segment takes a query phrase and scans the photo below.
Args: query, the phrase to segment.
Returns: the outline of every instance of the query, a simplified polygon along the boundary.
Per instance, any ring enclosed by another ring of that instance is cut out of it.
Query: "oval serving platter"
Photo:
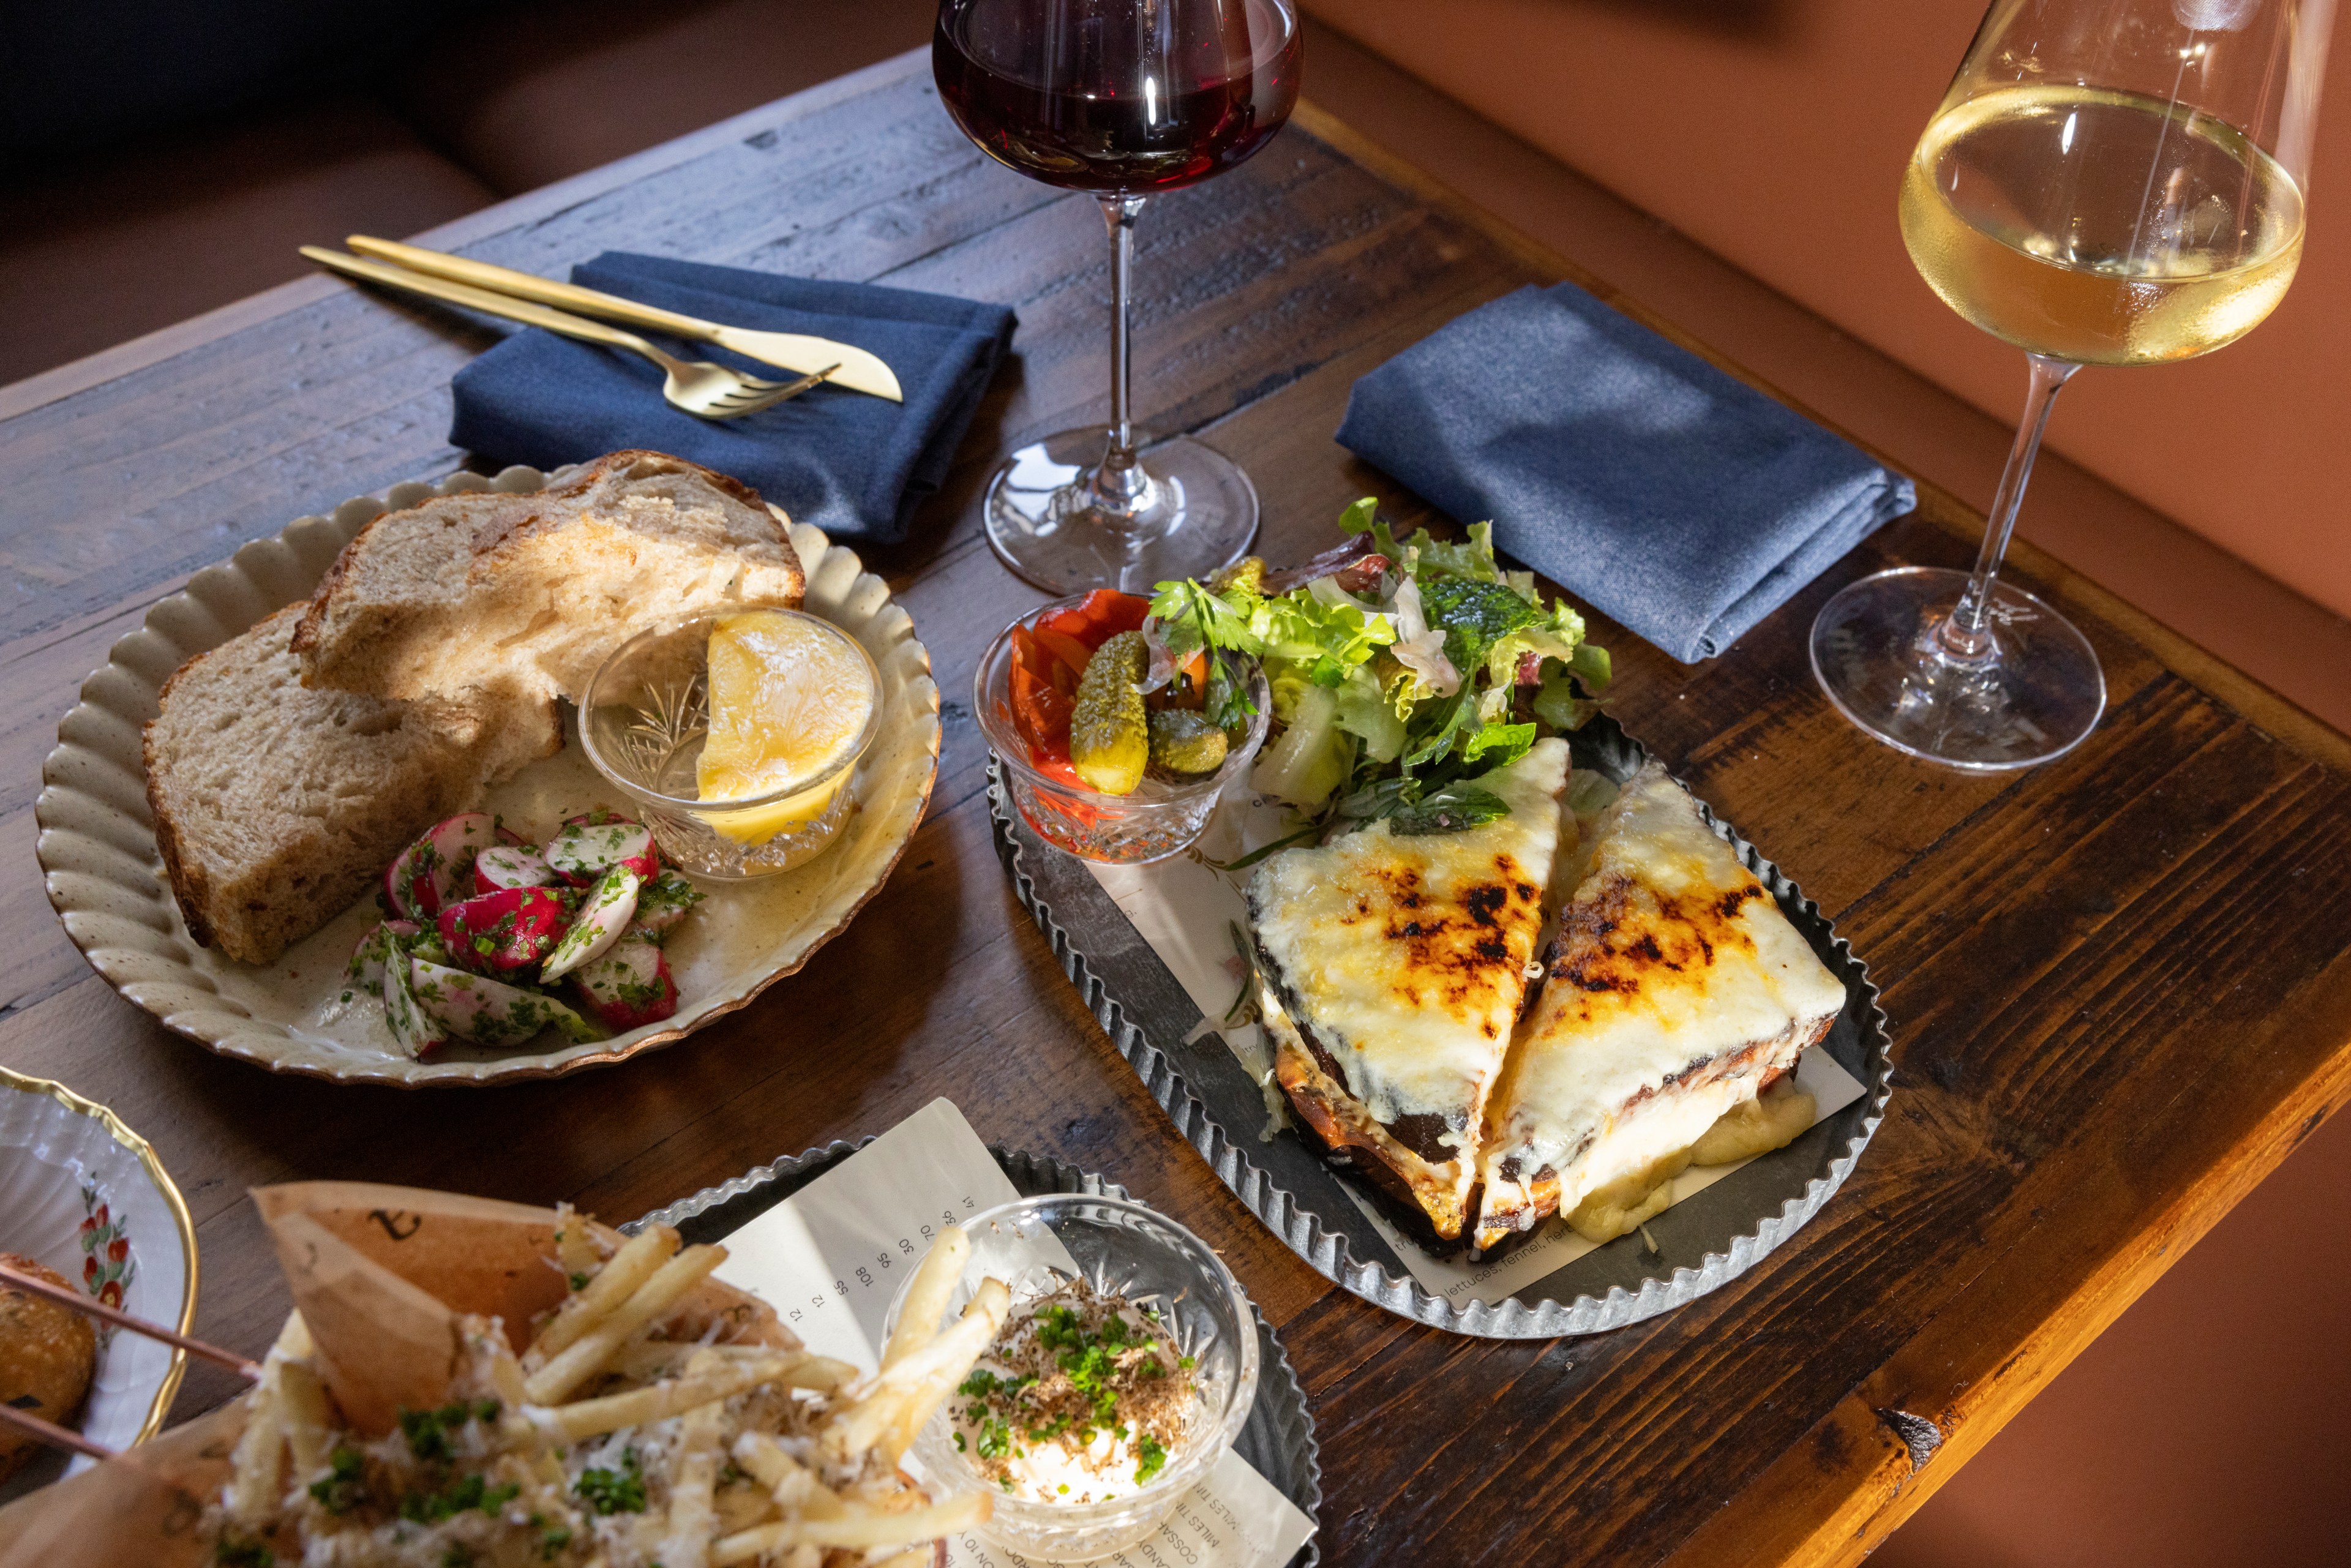
[[[807,524],[789,527],[807,578],[806,608],[857,636],[881,674],[884,724],[857,778],[857,812],[832,850],[796,871],[747,883],[703,884],[707,899],[666,946],[683,998],[674,1017],[604,1040],[499,1051],[454,1040],[429,1063],[399,1055],[379,1020],[361,1011],[333,1016],[346,957],[380,913],[365,896],[269,966],[245,966],[193,942],[164,875],[146,794],[141,736],[162,684],[186,659],[227,641],[280,607],[308,596],[344,545],[377,515],[463,490],[538,491],[550,476],[517,465],[490,479],[463,471],[435,485],[410,482],[294,522],[277,537],[246,544],[228,562],[194,573],[184,591],[162,599],[85,684],[44,767],[37,848],[49,897],[73,943],[120,994],[202,1046],[270,1070],[348,1082],[478,1085],[541,1078],[616,1062],[674,1041],[749,1002],[841,931],[888,877],[920,823],[937,769],[941,740],[938,693],[911,618],[857,557]],[[523,822],[550,822],[593,804],[622,805],[582,756],[574,727],[565,749],[490,790],[483,807]]]
[[[1260,1138],[1269,1113],[1263,1091],[1083,862],[1044,843],[1009,807],[991,758],[990,800],[998,851],[1016,890],[1086,1003],[1174,1125],[1259,1219],[1311,1267],[1356,1295],[1396,1314],[1450,1332],[1486,1338],[1543,1338],[1611,1331],[1685,1304],[1741,1275],[1815,1215],[1845,1179],[1885,1114],[1891,1075],[1888,1029],[1865,967],[1798,885],[1700,800],[1700,815],[1756,875],[1847,992],[1846,1005],[1822,1046],[1864,1086],[1862,1096],[1779,1150],[1755,1158],[1648,1221],[1645,1229],[1595,1249],[1502,1300],[1453,1302],[1424,1287],[1351,1197],[1343,1178],[1288,1129]],[[1622,784],[1646,760],[1647,751],[1604,714],[1570,739],[1575,767],[1598,769]]]
[[[1277,1336],[1252,1301],[1259,1338],[1260,1371],[1257,1397],[1234,1448],[1269,1482],[1311,1519],[1319,1520],[1321,1500],[1319,1449],[1306,1398]],[[620,1228],[632,1235],[649,1223],[671,1226],[689,1243],[718,1242],[872,1142],[870,1138],[855,1144],[841,1141],[771,1163],[640,1218]],[[1057,1160],[990,1145],[990,1152],[1021,1197],[1068,1194],[1130,1198],[1125,1187]],[[1294,1555],[1285,1568],[1318,1568],[1319,1529]]]

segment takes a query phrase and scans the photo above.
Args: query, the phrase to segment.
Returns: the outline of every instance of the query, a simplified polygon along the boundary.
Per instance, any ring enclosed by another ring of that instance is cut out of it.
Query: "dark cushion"
[[[393,100],[427,136],[503,194],[517,193],[594,167],[929,41],[937,0],[716,0],[713,3],[647,6],[639,0],[532,0],[466,17],[438,31],[392,78]]]
[[[2,384],[201,313],[309,270],[294,248],[303,242],[338,244],[350,231],[406,235],[488,204],[493,194],[463,169],[433,151],[387,110],[369,100],[339,97],[244,116],[46,169],[37,178],[0,188],[0,350]]]

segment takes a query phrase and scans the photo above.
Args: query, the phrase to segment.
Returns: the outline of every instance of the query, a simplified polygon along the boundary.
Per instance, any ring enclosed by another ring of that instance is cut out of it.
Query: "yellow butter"
[[[817,781],[854,748],[872,713],[874,695],[868,664],[845,636],[797,616],[765,610],[722,617],[714,627],[707,648],[708,733],[697,764],[697,791],[702,801],[761,800],[800,781]],[[821,816],[848,779],[846,771],[812,788],[739,810],[699,813],[714,831],[737,842],[757,843]]]

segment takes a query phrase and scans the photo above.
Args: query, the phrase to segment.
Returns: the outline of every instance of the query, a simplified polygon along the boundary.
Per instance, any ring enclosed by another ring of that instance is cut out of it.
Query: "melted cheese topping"
[[[1480,1228],[1530,1225],[1536,1216],[1531,1187],[1546,1169],[1559,1176],[1558,1208],[1572,1209],[1586,1193],[1659,1154],[1691,1143],[1735,1102],[1752,1095],[1761,1073],[1793,1056],[1819,1022],[1843,1009],[1846,993],[1727,843],[1706,826],[1692,798],[1652,760],[1601,817],[1593,867],[1565,911],[1544,991],[1512,1057],[1479,1166],[1485,1186]],[[1703,1068],[1761,1040],[1782,1044],[1751,1070],[1705,1082]],[[1667,1083],[1688,1076],[1701,1081],[1675,1091]]]
[[[1459,832],[1397,837],[1384,821],[1322,847],[1289,850],[1268,860],[1248,889],[1258,941],[1294,1010],[1334,1060],[1349,1091],[1381,1124],[1413,1115],[1441,1116],[1468,1142],[1510,1040],[1541,921],[1541,900],[1558,843],[1569,748],[1556,738],[1540,741],[1520,760],[1478,781],[1511,807],[1507,817]]]

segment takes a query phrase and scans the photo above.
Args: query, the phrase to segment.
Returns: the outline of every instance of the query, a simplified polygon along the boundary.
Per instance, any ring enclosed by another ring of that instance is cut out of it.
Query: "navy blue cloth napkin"
[[[1461,521],[1492,518],[1496,544],[1680,661],[1692,664],[1719,652],[1879,526],[1915,506],[1915,487],[1846,443],[1568,284],[1543,289],[1528,287],[1459,318],[1356,382],[1337,441]]]
[[[625,448],[648,448],[686,458],[744,481],[798,521],[815,524],[833,538],[892,543],[903,538],[916,506],[939,487],[1016,324],[1010,308],[870,285],[810,280],[626,253],[607,253],[572,269],[573,283],[723,324],[820,336],[870,350],[889,364],[901,384],[904,404],[822,385],[761,413],[726,422],[704,422],[670,406],[661,395],[662,371],[643,357],[527,329],[478,357],[455,377],[452,443],[494,460],[549,467]],[[681,344],[653,337],[663,347],[689,359],[717,361],[767,380],[791,380],[793,374],[703,343]]]

